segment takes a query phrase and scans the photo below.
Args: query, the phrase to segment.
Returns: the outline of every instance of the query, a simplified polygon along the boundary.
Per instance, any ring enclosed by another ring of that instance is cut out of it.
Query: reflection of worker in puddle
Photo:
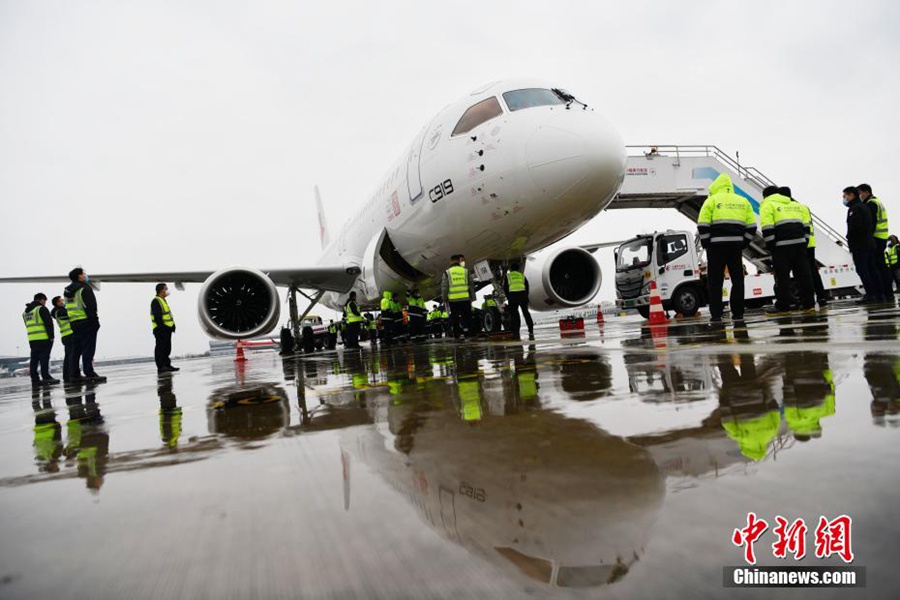
[[[460,348],[456,356],[456,386],[458,394],[458,408],[461,418],[468,423],[474,425],[481,421],[484,415],[484,409],[482,401],[481,375],[477,358],[471,351],[465,348]]]
[[[407,497],[424,522],[438,534],[462,546],[509,574],[557,587],[588,587],[612,583],[624,576],[645,548],[664,495],[664,478],[647,451],[603,431],[592,424],[551,411],[525,407],[504,415],[486,415],[480,405],[482,378],[475,355],[458,348],[456,380],[431,379],[415,400],[387,406],[390,429],[376,426],[343,430],[341,446],[347,461],[361,460],[391,487]],[[525,359],[508,386],[536,402],[527,372],[532,363]],[[345,506],[349,506],[350,482],[345,486]],[[447,385],[456,385],[458,393],[447,395]]]
[[[827,354],[819,352],[791,352],[784,355],[784,372],[783,403],[784,419],[797,441],[805,442],[822,436],[821,419],[833,415],[835,411],[835,388],[832,373],[829,366]]]
[[[781,419],[778,406],[768,387],[766,378],[758,376],[754,355],[749,353],[743,353],[739,355],[719,354],[717,364],[722,380],[719,399],[723,429],[738,445],[742,454],[756,462],[765,458],[769,444],[778,434]]]
[[[78,476],[84,478],[89,489],[99,492],[104,482],[109,450],[109,435],[104,426],[104,420],[96,400],[96,386],[92,384],[85,384],[82,395],[77,394],[66,397],[69,414],[67,433],[68,443],[64,451],[67,461],[76,460]]]
[[[159,415],[160,436],[162,441],[168,448],[173,449],[177,448],[182,429],[182,409],[177,406],[177,400],[173,390],[173,377],[169,375],[159,376],[157,387],[160,406]]]
[[[865,354],[863,372],[871,392],[872,398],[870,408],[874,425],[882,426],[900,427],[900,357],[890,354],[875,352]]]
[[[47,386],[32,388],[32,403],[35,419],[33,444],[36,464],[40,472],[54,473],[59,471],[59,461],[63,450],[61,426],[57,420],[57,415],[52,406],[50,390]]]

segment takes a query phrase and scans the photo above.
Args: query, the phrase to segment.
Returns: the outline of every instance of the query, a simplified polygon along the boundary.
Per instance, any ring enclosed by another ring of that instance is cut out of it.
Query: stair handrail
[[[658,144],[650,145],[628,145],[625,149],[640,149],[646,157],[670,157],[666,152],[675,154],[676,165],[680,165],[680,159],[682,155],[701,155],[714,158],[725,164],[737,173],[743,180],[748,180],[761,188],[777,184],[755,167],[747,167],[742,165],[730,155],[715,145],[703,144],[698,145]],[[816,215],[811,213],[813,223],[816,231],[823,232],[834,241],[839,244],[847,247],[846,238],[839,232]]]

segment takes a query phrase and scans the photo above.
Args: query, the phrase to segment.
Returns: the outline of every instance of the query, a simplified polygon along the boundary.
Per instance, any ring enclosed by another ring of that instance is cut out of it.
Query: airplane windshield
[[[474,105],[467,109],[458,122],[451,135],[454,136],[467,133],[476,127],[504,113],[497,98],[492,96]]]
[[[510,111],[516,111],[522,109],[541,106],[558,105],[566,103],[561,97],[549,89],[532,88],[512,91],[503,93],[503,97]]]
[[[633,269],[646,267],[650,263],[652,238],[646,237],[637,239],[622,245],[619,249],[617,258],[616,267],[616,272],[623,272]]]

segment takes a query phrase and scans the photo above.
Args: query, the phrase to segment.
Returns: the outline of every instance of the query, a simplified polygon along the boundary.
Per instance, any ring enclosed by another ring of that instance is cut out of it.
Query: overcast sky
[[[421,127],[444,106],[485,82],[516,76],[541,77],[569,90],[608,116],[630,144],[715,144],[784,184],[834,227],[844,230],[840,189],[867,180],[885,202],[894,224],[900,219],[897,157],[900,43],[900,4],[888,1],[616,2],[366,2],[314,3],[290,1],[128,2],[0,0],[0,272],[3,276],[63,274],[78,263],[94,273],[205,269],[241,264],[263,267],[305,266],[319,256],[312,187],[319,184],[332,231],[350,216]],[[153,354],[148,312],[152,285],[106,285],[98,295],[102,327],[98,344],[98,357]],[[673,211],[618,211],[602,215],[569,239],[580,243],[623,238],[623,234],[691,225]],[[4,285],[0,300],[0,355],[28,354],[21,309],[37,290],[56,296],[63,286]],[[208,349],[208,340],[196,324],[196,284],[169,299],[179,325],[173,346],[176,354]],[[612,299],[612,257],[600,255],[606,278],[599,299]]]

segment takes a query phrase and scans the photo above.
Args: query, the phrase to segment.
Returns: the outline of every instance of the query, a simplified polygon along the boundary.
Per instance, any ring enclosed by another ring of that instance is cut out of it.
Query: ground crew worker
[[[442,317],[442,310],[440,304],[435,304],[430,312],[429,312],[427,317],[429,334],[434,336],[436,339],[442,337],[442,327],[441,323]]]
[[[90,279],[83,269],[78,267],[69,272],[68,276],[72,283],[65,288],[64,295],[69,320],[73,333],[72,364],[71,381],[105,382],[107,378],[97,374],[93,366],[93,361],[96,348],[97,333],[100,327],[96,298],[92,288],[86,284]],[[83,370],[84,379],[79,368],[79,361]]]
[[[884,254],[889,236],[889,227],[887,213],[882,202],[873,194],[870,184],[863,183],[856,186],[861,200],[869,209],[872,215],[874,225],[873,236],[875,244],[876,272],[881,277],[881,285],[886,301],[890,300],[893,295],[893,284],[890,271],[880,258]]]
[[[337,344],[338,328],[333,319],[331,319],[327,328],[328,339],[327,342],[327,349],[335,349]]]
[[[55,319],[59,325],[60,337],[64,347],[63,376],[63,381],[67,383],[70,379],[72,355],[73,338],[68,316],[63,298],[59,296],[52,298],[53,309],[51,309],[51,317]]]
[[[407,296],[407,310],[409,317],[409,330],[411,338],[420,342],[425,336],[425,324],[427,312],[424,299],[421,295],[417,287],[413,287]]]
[[[744,285],[742,252],[750,243],[756,234],[756,217],[748,200],[736,194],[730,176],[721,173],[709,187],[709,195],[701,209],[698,221],[698,232],[701,244],[707,250],[708,270],[708,291],[712,324],[721,323],[723,311],[722,291],[724,280],[724,269],[728,269],[732,283],[730,302],[732,319],[742,321],[744,313]]]
[[[47,297],[44,293],[38,293],[33,296],[33,301],[27,304],[22,315],[30,348],[30,359],[29,370],[31,381],[34,386],[58,384],[59,380],[52,377],[49,370],[50,355],[54,339],[54,328],[50,312],[46,309]]]
[[[481,306],[481,310],[484,311],[488,310],[490,308],[496,307],[496,303],[492,295],[483,295],[483,301]]]
[[[885,253],[885,261],[891,275],[892,281],[896,286],[898,291],[900,291],[900,247],[900,239],[895,235],[890,235]]]
[[[444,273],[441,286],[442,296],[446,302],[445,306],[449,309],[452,329],[454,338],[459,339],[464,333],[471,336],[471,304],[475,299],[475,295],[473,283],[468,271],[465,266],[465,259],[461,253],[451,256],[452,264]]]
[[[348,302],[343,307],[346,322],[345,343],[345,348],[350,349],[360,349],[359,340],[360,329],[363,318],[356,300],[357,295],[355,291],[350,291]]]
[[[154,356],[157,368],[159,374],[179,371],[180,368],[172,366],[170,358],[172,333],[177,329],[170,309],[166,299],[169,295],[168,288],[165,283],[158,283],[155,288],[156,294],[152,300],[150,310],[151,316],[152,330],[155,340]]]
[[[806,251],[810,230],[809,211],[798,202],[792,200],[785,192],[790,193],[789,188],[780,188],[769,186],[763,190],[764,201],[760,207],[760,223],[765,243],[771,253],[777,288],[775,306],[775,312],[781,314],[791,310],[792,300],[790,280],[792,272],[797,283],[802,311],[811,311],[815,310],[814,289]]]
[[[367,312],[364,315],[367,331],[368,329],[369,340],[372,347],[375,347],[377,344],[377,322],[371,313]]]
[[[520,308],[528,329],[529,340],[534,340],[533,323],[528,307],[529,284],[520,267],[519,262],[512,262],[504,280],[504,291],[507,297],[509,307],[511,311],[511,329],[514,335],[518,338],[521,324],[519,313]]]
[[[815,256],[816,241],[815,240],[815,231],[810,212],[808,207],[801,203],[800,205],[804,210],[804,219],[809,225],[809,237],[806,251],[807,255],[807,259],[811,274],[817,302],[820,308],[827,306],[828,302],[828,295],[824,288],[823,282],[819,270],[819,266]],[[790,188],[785,188],[788,192],[787,196],[791,197]]]
[[[882,281],[875,267],[875,262],[883,262],[883,255],[875,253],[875,243],[873,235],[873,224],[872,213],[863,203],[856,187],[848,186],[843,191],[843,203],[847,208],[847,244],[853,258],[856,271],[862,282],[866,293],[858,303],[867,304],[883,302],[885,294],[882,288]]]
[[[382,322],[382,341],[385,346],[389,346],[393,344],[394,334],[394,324],[395,316],[393,312],[393,295],[391,291],[384,290],[380,304],[381,313],[380,317]]]

